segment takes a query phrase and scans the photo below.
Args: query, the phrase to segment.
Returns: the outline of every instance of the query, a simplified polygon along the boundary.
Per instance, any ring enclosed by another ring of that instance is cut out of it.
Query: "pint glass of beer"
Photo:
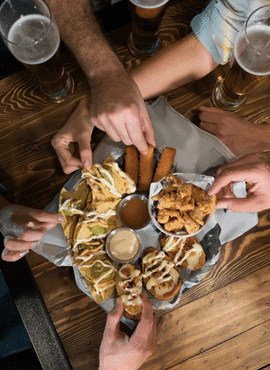
[[[229,71],[225,78],[217,83],[212,93],[212,100],[214,105],[219,108],[230,111],[235,111],[239,110],[245,101],[247,93],[261,80],[263,76],[270,74],[270,6],[266,5],[259,8],[251,14],[238,34],[234,46],[234,55],[231,62]]]
[[[63,67],[59,60],[60,48],[60,35],[57,26],[49,8],[43,0],[5,0],[0,7],[0,33],[5,43],[12,54],[17,59],[33,73],[39,82],[41,94],[46,99],[53,102],[61,102],[67,99],[74,91],[74,83],[73,79],[70,75]]]
[[[169,0],[128,0],[132,21],[132,31],[128,39],[128,47],[130,52],[136,57],[142,59],[149,57],[155,54],[161,48],[160,25]]]

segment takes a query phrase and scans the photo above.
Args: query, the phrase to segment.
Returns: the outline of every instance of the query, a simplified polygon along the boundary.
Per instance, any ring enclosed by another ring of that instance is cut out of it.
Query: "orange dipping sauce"
[[[146,226],[150,221],[150,216],[148,210],[148,203],[147,199],[142,199],[139,197],[133,197],[125,202],[123,206],[121,208],[119,214],[120,219],[123,225],[127,227],[135,230],[140,229]]]

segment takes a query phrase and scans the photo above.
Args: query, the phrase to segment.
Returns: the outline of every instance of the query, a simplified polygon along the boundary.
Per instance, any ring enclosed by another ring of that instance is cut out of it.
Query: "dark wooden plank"
[[[163,316],[160,321],[158,328],[157,350],[142,368],[147,370],[182,369],[193,369],[199,368],[206,369],[242,369],[246,368],[257,369],[269,363],[270,357],[270,343],[269,339],[270,333],[270,312],[269,308],[270,302],[269,292],[270,268],[268,266],[215,292],[208,295]],[[185,367],[185,362],[189,361],[192,365]],[[232,362],[228,367],[228,360]],[[252,366],[243,366],[252,363]],[[206,366],[203,364],[207,360]]]

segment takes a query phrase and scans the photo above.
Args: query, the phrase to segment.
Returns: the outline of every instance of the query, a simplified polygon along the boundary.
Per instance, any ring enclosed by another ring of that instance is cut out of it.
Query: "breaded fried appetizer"
[[[142,287],[142,274],[139,266],[135,266],[134,264],[124,264],[118,271],[116,275],[116,290],[124,305],[124,310],[129,314],[127,318],[131,318],[134,320],[139,320],[141,313],[141,300],[143,292]],[[124,315],[125,317],[125,311]]]
[[[162,300],[166,300],[171,298],[175,296],[179,290],[182,284],[182,282],[179,270],[175,264],[164,252],[152,247],[148,247],[144,252],[142,258],[142,263],[143,279],[146,289],[156,298]]]
[[[166,237],[165,241],[160,241],[163,246],[162,248],[174,262],[178,266],[194,271],[200,269],[205,263],[205,253],[201,245],[194,236],[179,238],[170,236]]]
[[[171,170],[175,156],[176,152],[176,149],[174,148],[169,147],[165,147],[162,153],[156,170],[154,175],[153,182],[157,182],[165,176],[169,174]]]
[[[206,191],[191,183],[190,182],[186,183],[180,178],[170,173],[166,178],[166,182],[160,192],[151,197],[151,201],[157,201],[157,203],[154,207],[156,208],[156,220],[163,227],[162,231],[166,231],[170,233],[179,234],[193,234],[199,231],[202,226],[204,226],[207,219],[206,216],[211,216],[215,210],[217,200],[216,196],[208,196]]]
[[[148,145],[148,153],[145,155],[140,154],[139,175],[139,181],[138,186],[140,190],[144,191],[148,191],[152,180],[153,174],[154,153],[154,148],[152,145]]]
[[[83,276],[86,283],[92,295],[94,300],[99,304],[108,300],[110,296],[114,293],[115,289],[115,278],[117,271],[117,267],[107,259],[107,256],[101,251],[93,252],[86,261],[79,265],[79,270]]]
[[[136,185],[138,181],[139,169],[139,158],[137,148],[133,145],[129,145],[131,146],[126,146],[125,165],[125,172],[130,175]]]

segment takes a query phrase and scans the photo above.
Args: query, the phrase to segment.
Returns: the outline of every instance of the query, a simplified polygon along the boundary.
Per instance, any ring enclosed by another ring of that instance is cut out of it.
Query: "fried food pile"
[[[171,174],[166,177],[167,184],[164,189],[162,189],[160,193],[150,198],[154,201],[157,201],[157,214],[156,218],[165,230],[171,233],[176,233],[184,230],[187,234],[195,234],[204,224],[204,220],[207,215],[211,215],[215,210],[217,199],[216,201],[216,196],[212,196],[208,197],[207,192],[192,183],[184,183],[182,179]]]
[[[63,188],[60,194],[59,205],[59,211],[64,217],[62,224],[63,230],[67,240],[73,258],[74,264],[78,266],[95,300],[99,303],[108,299],[115,289],[115,274],[117,269],[110,261],[105,252],[101,251],[105,243],[105,237],[113,230],[122,226],[120,221],[117,216],[117,207],[122,198],[123,194],[128,194],[132,193],[136,190],[136,186],[130,176],[122,171],[111,155],[104,160],[103,164],[95,164],[89,169],[82,169],[82,180],[72,193]]]
[[[143,287],[154,297],[161,300],[170,299],[178,293],[182,283],[179,267],[195,270],[199,269],[205,262],[205,254],[200,244],[194,237],[188,238],[169,237],[165,234],[160,237],[160,244],[163,250],[150,247],[144,251],[141,265],[127,264],[118,267],[112,262],[104,249],[106,236],[113,230],[122,226],[117,216],[117,209],[123,195],[133,193],[136,189],[136,184],[129,174],[121,170],[111,154],[102,164],[95,164],[90,168],[82,170],[82,180],[72,193],[62,188],[59,204],[59,211],[64,217],[62,225],[74,262],[82,275],[95,301],[99,304],[108,300],[116,290],[124,305],[126,318],[136,320],[140,319]],[[206,193],[201,189],[191,184],[186,184],[180,179],[172,175],[168,175],[166,188],[156,196],[158,215],[158,221],[164,224],[165,230],[179,230],[179,225],[190,233],[195,229],[191,221],[187,222],[187,218],[200,227],[203,223],[204,216],[211,213],[215,210],[215,201],[214,197],[207,199]],[[154,179],[160,179],[168,174],[172,166],[175,151],[165,148],[159,162]],[[141,173],[145,173],[145,163],[152,163],[152,158],[143,159]],[[140,183],[138,171],[136,180]],[[153,151],[148,153],[152,157]],[[146,176],[141,183],[148,177]]]
[[[135,146],[131,145],[126,147],[125,166],[125,170],[132,178],[136,185],[138,182],[138,188],[143,191],[148,191],[150,186],[151,182],[156,182],[165,176],[169,174],[172,167],[176,152],[176,148],[165,147],[162,152],[158,165],[155,172],[153,177],[154,167],[154,147],[148,144],[148,153],[145,155],[139,154]]]

